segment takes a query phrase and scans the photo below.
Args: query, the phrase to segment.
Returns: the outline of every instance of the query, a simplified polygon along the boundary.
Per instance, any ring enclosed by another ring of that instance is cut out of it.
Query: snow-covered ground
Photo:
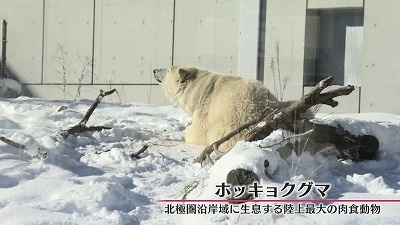
[[[0,97],[14,98],[19,96],[21,94],[22,88],[20,83],[15,80],[8,78],[0,78]]]
[[[113,128],[99,132],[86,132],[63,139],[59,134],[60,130],[77,124],[92,102],[88,100],[76,101],[50,101],[21,97],[17,99],[0,99],[0,135],[27,146],[25,151],[0,142],[0,224],[97,224],[314,224],[399,224],[400,190],[400,116],[381,113],[335,115],[320,116],[317,121],[335,125],[339,124],[356,135],[365,134],[375,135],[380,141],[380,160],[355,163],[351,161],[338,161],[332,151],[312,156],[306,153],[299,156],[293,155],[285,159],[281,158],[274,147],[261,149],[257,144],[268,144],[279,140],[284,132],[278,131],[258,143],[239,142],[234,148],[211,167],[206,169],[192,163],[205,147],[185,144],[183,140],[183,130],[190,122],[190,117],[173,106],[157,106],[142,104],[101,103],[89,120],[88,125],[105,125]],[[250,169],[259,176],[263,192],[252,202],[228,205],[239,212],[226,214],[219,210],[228,203],[210,200],[224,200],[215,194],[230,170],[238,167]],[[268,188],[278,188],[278,195],[284,194],[281,189],[285,183],[296,185],[308,184],[331,184],[325,199],[337,199],[337,202],[315,202],[322,196],[313,190],[303,198],[295,191],[287,198],[272,198]],[[209,200],[202,202],[185,202],[184,207],[206,207],[206,214],[178,214],[172,210],[172,214],[166,214],[169,209],[183,206],[178,202],[166,202],[161,200],[180,200],[191,189],[185,199],[194,200]],[[329,207],[330,213],[297,213],[298,208],[306,206]],[[284,213],[264,211],[268,205],[275,207],[294,207],[294,214],[289,210]],[[128,155],[141,149],[144,145],[150,146],[137,160]],[[270,162],[266,176],[264,165],[265,158]],[[261,207],[261,214],[250,210]],[[67,106],[66,110],[58,112],[60,106]],[[248,206],[250,214],[243,213]],[[47,152],[47,157],[43,159],[42,154]],[[309,202],[295,202],[305,199]],[[218,211],[211,211],[215,206]]]

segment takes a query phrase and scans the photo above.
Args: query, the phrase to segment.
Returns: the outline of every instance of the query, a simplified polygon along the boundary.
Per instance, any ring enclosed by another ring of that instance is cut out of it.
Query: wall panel
[[[137,102],[154,104],[163,105],[170,104],[166,99],[162,91],[161,87],[154,85],[124,85],[120,84],[100,85],[68,85],[65,87],[62,85],[55,85],[26,85],[25,87],[35,96],[45,96],[46,99],[57,100],[62,100],[67,99],[71,100],[78,99],[86,99],[93,100],[99,95],[100,89],[107,91],[115,88],[118,92],[104,98],[101,102],[111,102],[128,103]]]
[[[93,34],[93,0],[45,0],[44,37],[44,64],[43,79],[44,83],[90,83],[92,78],[92,67],[91,69]]]
[[[147,84],[156,82],[152,76],[152,70],[155,68],[165,68],[171,65],[172,55],[173,0],[166,0],[162,1],[152,0],[141,1],[123,0],[102,0],[96,2],[95,51],[95,60],[94,83],[122,83]]]
[[[176,5],[175,45],[174,48],[174,65],[190,65],[197,66],[225,73],[236,73],[237,69],[237,58],[239,23],[239,12],[240,0],[223,1],[207,0],[203,1],[197,0],[177,0]]]
[[[400,96],[400,47],[399,42],[400,30],[398,27],[400,23],[400,18],[398,15],[400,7],[400,1],[396,0],[384,0],[380,1],[372,0],[365,0],[364,25],[363,62],[363,67],[361,83],[362,87],[361,100],[361,112],[369,112],[377,111],[400,114],[400,104],[394,103]]]
[[[43,16],[43,1],[21,0],[0,0],[0,20],[4,19],[8,22],[7,31],[7,66],[14,77],[16,79],[23,83],[41,83],[42,57],[42,46]]]
[[[294,1],[288,0],[267,0],[267,14],[266,39],[265,43],[266,47],[265,58],[264,83],[279,99],[288,100],[298,99],[303,93],[303,80],[304,62],[305,40],[306,10],[307,4],[307,0],[298,0]]]

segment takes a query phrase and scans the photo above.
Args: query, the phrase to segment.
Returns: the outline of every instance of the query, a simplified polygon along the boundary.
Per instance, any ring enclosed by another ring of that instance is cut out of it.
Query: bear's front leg
[[[199,113],[194,113],[193,117],[193,121],[191,125],[188,126],[185,130],[185,142],[192,144],[201,145],[208,145],[207,138],[207,128],[205,127],[205,123],[196,115]]]
[[[207,145],[210,145],[222,138],[234,130],[227,121],[220,117],[213,121],[209,124],[212,124],[207,131]],[[219,144],[218,151],[221,152],[227,152],[235,145],[238,140],[239,135],[236,135],[231,138],[220,145]]]

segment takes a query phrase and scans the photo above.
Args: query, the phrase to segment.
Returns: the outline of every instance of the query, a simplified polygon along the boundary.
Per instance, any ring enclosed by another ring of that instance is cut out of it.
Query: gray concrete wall
[[[384,0],[380,1],[372,0],[365,0],[364,42],[363,57],[363,65],[361,85],[362,85],[361,100],[361,112],[378,111],[400,114],[400,104],[397,103],[397,100],[400,96],[400,47],[399,43],[400,37],[400,30],[399,26],[400,22],[399,12],[400,8],[400,1],[396,0]]]
[[[235,74],[237,70],[239,26],[239,10],[240,0],[224,0],[220,1],[210,0],[178,0],[175,13],[175,20],[174,61],[174,65],[195,65],[212,70],[227,73]]]
[[[145,0],[139,1],[121,0],[0,0],[0,19],[6,19],[8,23],[7,67],[9,76],[24,84],[24,95],[50,99],[66,99],[93,98],[97,96],[100,89],[118,88],[121,102],[142,102],[158,104],[168,104],[152,75],[152,69],[157,68],[165,68],[171,65],[189,65],[198,66],[221,72],[236,74],[238,66],[238,52],[240,0],[161,0]]]
[[[8,67],[18,75],[18,81],[25,83],[41,83],[42,79],[42,64],[43,24],[43,1],[20,0],[16,1],[8,0],[0,0],[0,19],[6,19],[8,24],[7,39],[7,59]]]
[[[324,9],[345,9],[358,8],[362,8],[364,3],[364,0],[308,0],[308,9],[319,9],[317,10]]]
[[[355,90],[348,96],[343,96],[336,98],[339,102],[339,106],[335,108],[323,105],[318,110],[318,112],[325,113],[355,113],[360,112],[360,97],[362,92],[362,88],[360,82],[362,70],[363,32],[363,1],[355,0],[346,1],[340,0],[327,1],[325,0],[309,0],[307,4],[306,30],[305,35],[304,76],[304,94],[311,90],[312,86],[322,79],[330,75],[334,77],[333,86],[328,88],[327,90],[343,85],[351,84],[355,86]]]
[[[265,51],[264,83],[278,99],[289,100],[297,99],[303,94],[303,84],[304,56],[305,30],[306,16],[307,0],[267,0],[267,7]]]
[[[393,101],[400,96],[400,51],[398,43],[400,36],[400,30],[396,24],[400,24],[400,19],[397,15],[400,8],[400,1],[394,0],[385,0],[381,1],[371,0],[310,0],[306,1],[276,0],[269,0],[267,10],[266,58],[265,83],[278,96],[283,94],[283,100],[298,98],[300,92],[304,93],[309,91],[314,84],[324,77],[332,75],[336,78],[335,84],[342,85],[350,84],[355,85],[356,89],[350,96],[338,97],[339,107],[333,109],[327,106],[321,107],[319,112],[328,113],[357,112],[367,112],[376,111],[400,114],[400,106]],[[288,81],[283,92],[279,86],[285,84],[277,78],[280,73],[281,79],[288,76]],[[277,47],[279,43],[279,69],[277,63]],[[274,70],[268,67],[273,60]]]

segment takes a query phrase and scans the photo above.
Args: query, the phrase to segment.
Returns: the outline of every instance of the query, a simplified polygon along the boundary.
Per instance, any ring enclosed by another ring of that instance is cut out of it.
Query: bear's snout
[[[167,69],[154,69],[153,71],[154,77],[157,81],[161,83],[167,72]]]

